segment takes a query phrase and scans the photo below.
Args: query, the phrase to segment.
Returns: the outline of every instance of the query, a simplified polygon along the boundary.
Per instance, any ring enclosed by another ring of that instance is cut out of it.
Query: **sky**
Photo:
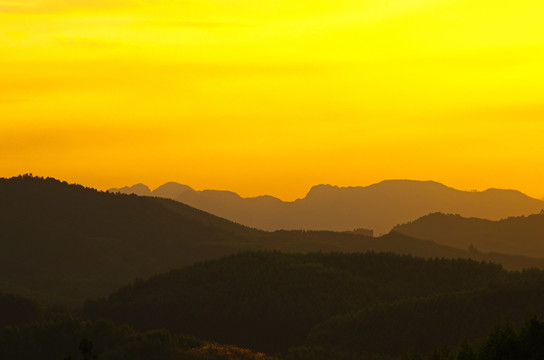
[[[228,189],[245,196],[268,194],[287,200],[303,197],[312,185],[326,183],[342,186],[368,185],[386,179],[434,180],[462,190],[512,187],[537,198],[544,197],[544,1],[537,0],[147,0],[0,0],[0,177],[10,177],[26,172],[104,189],[143,182],[153,188],[172,180],[197,188]]]

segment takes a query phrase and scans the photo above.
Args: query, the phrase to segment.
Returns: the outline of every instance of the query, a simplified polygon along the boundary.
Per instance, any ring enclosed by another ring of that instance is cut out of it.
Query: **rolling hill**
[[[406,299],[394,302],[377,304],[358,311],[336,316],[316,326],[311,330],[305,343],[306,346],[324,348],[328,358],[359,358],[355,355],[367,353],[376,353],[396,359],[402,353],[428,353],[435,349],[459,347],[465,341],[479,343],[493,326],[500,322],[512,322],[516,328],[533,316],[544,317],[544,278],[542,273],[517,274],[517,278],[506,282],[492,283],[479,289],[444,293],[426,297]],[[515,359],[516,357],[505,356],[501,359]],[[529,359],[523,357],[517,359]]]
[[[4,287],[25,288],[37,292],[51,293],[73,299],[80,299],[97,294],[105,294],[127,281],[184,264],[225,255],[245,248],[252,249],[260,247],[243,236],[252,230],[216,217],[176,202],[130,195],[119,196],[61,182],[57,180],[24,176],[16,178],[0,180],[0,226],[2,233],[0,240],[0,284]]]
[[[290,347],[302,344],[310,330],[318,324],[336,315],[363,309],[376,304],[464,290],[475,290],[494,282],[506,281],[514,275],[497,265],[466,260],[425,259],[389,254],[368,253],[364,254],[287,254],[276,252],[259,252],[239,254],[182,268],[125,286],[105,299],[85,303],[84,313],[91,317],[102,317],[129,324],[139,330],[161,328],[219,342],[233,344],[271,353],[285,352]]]
[[[441,244],[465,248],[471,246],[486,252],[492,251],[496,252],[539,257],[544,256],[544,212],[528,216],[512,217],[496,221],[473,218],[467,218],[457,215],[433,213],[408,223],[396,226],[394,231],[422,239],[431,239]]]
[[[544,201],[531,198],[515,190],[490,189],[481,192],[471,191],[460,191],[432,181],[390,180],[364,187],[339,187],[328,185],[318,185],[313,187],[304,198],[287,203],[271,196],[262,196],[244,199],[234,192],[213,190],[195,191],[187,185],[168,183],[151,192],[141,184],[109,191],[171,198],[202,210],[251,227],[271,231],[282,229],[296,229],[346,231],[361,228],[373,229],[377,234],[388,233],[395,225],[411,221],[433,212],[457,213],[463,216],[496,220],[512,216],[528,215],[540,212],[544,207]]]
[[[182,268],[125,286],[106,298],[86,303],[82,312],[90,319],[102,317],[129,324],[141,331],[160,328],[276,354],[287,354],[286,359],[396,359],[409,352],[425,354],[443,347],[456,348],[464,341],[478,342],[500,321],[510,320],[517,327],[532,316],[544,316],[544,271],[509,272],[496,265],[463,259],[425,259],[384,253],[348,254],[332,253],[288,254],[276,252],[256,252],[239,254]]]

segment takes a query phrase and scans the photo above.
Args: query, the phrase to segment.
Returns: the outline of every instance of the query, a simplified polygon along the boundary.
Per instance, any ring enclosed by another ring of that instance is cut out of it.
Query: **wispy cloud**
[[[518,122],[536,122],[541,123],[544,115],[544,105],[535,103],[531,103],[527,104],[522,104],[515,106],[505,106],[482,109],[479,116],[487,117],[493,119],[505,119]]]
[[[150,21],[140,22],[139,25],[144,26],[154,27],[175,28],[188,28],[203,29],[226,28],[230,28],[247,27],[251,26],[250,24],[231,21],[213,21],[201,20],[203,21],[193,20],[188,21],[184,20],[152,20]]]
[[[135,138],[145,139],[151,143],[162,139],[161,131],[134,126],[130,128],[114,125],[109,127],[107,132],[103,127],[92,125],[84,125],[37,124],[33,127],[27,126],[1,128],[2,132],[0,135],[0,153],[11,155],[19,155],[26,152],[37,154],[40,152],[44,154],[53,153],[61,153],[73,151],[80,149],[90,149],[123,144],[128,144]],[[121,132],[125,135],[122,137],[118,136]]]
[[[83,36],[69,37],[60,36],[55,38],[56,41],[63,45],[77,47],[93,48],[102,49],[111,49],[116,48],[122,45],[120,42],[113,41],[95,37],[87,37]]]
[[[35,3],[23,0],[17,1],[7,1],[3,0],[5,1],[0,1],[0,13],[26,13],[38,11]]]
[[[0,105],[5,104],[17,103],[23,101],[22,99],[16,98],[0,98]]]
[[[0,13],[55,13],[69,11],[79,9],[98,10],[134,6],[138,5],[138,2],[133,0],[114,0],[110,1],[98,0],[77,0],[79,1],[70,0],[0,0]]]

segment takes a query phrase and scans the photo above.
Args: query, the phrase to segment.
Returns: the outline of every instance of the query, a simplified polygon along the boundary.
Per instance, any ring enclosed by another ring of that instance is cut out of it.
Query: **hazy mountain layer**
[[[512,216],[518,216],[539,213],[544,207],[544,201],[531,198],[515,190],[490,189],[482,192],[470,192],[457,190],[433,181],[390,180],[364,187],[339,187],[327,185],[314,186],[304,198],[289,203],[270,196],[243,198],[233,192],[212,190],[196,191],[185,185],[169,183],[151,192],[142,191],[142,184],[129,188],[109,190],[146,195],[168,197],[205,211],[248,226],[264,230],[295,229],[344,231],[359,228],[373,229],[377,234],[387,233],[394,226],[434,212],[455,213],[464,216],[496,220]],[[168,191],[164,191],[163,187],[168,187]]]
[[[397,226],[394,230],[411,236],[423,239],[430,239],[442,244],[466,248],[472,245],[480,250],[539,257],[544,256],[544,211],[540,214],[520,217],[513,217],[497,221],[493,221],[474,218],[465,218],[458,215],[451,215],[436,213],[423,217],[412,222]]]

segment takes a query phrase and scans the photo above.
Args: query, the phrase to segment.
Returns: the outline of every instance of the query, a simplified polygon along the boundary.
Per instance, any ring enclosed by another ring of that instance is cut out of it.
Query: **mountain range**
[[[273,250],[288,252],[364,252],[369,251],[390,252],[424,257],[467,258],[497,262],[510,269],[533,267],[544,268],[544,259],[468,250],[439,244],[429,240],[421,240],[396,232],[379,237],[370,237],[353,232],[307,231],[262,231],[243,226],[169,199],[102,192],[50,178],[20,176],[9,179],[0,178],[0,285],[1,290],[37,299],[44,303],[78,303],[87,298],[103,296],[129,281],[197,262],[214,259],[244,251]]]
[[[232,221],[254,228],[271,231],[283,229],[288,230],[294,229],[347,231],[359,228],[371,229],[377,234],[387,233],[396,225],[408,222],[431,213],[441,212],[492,220],[538,213],[544,209],[544,201],[532,198],[516,190],[490,189],[483,191],[460,191],[433,181],[395,180],[388,180],[365,187],[340,187],[329,185],[319,185],[312,187],[304,198],[289,202],[270,196],[244,198],[233,192],[228,191],[210,190],[197,191],[186,185],[173,182],[167,183],[152,191],[146,185],[140,184],[129,187],[109,189],[110,192],[169,198]]]
[[[415,355],[404,359],[438,359],[516,359],[543,358],[544,323],[528,317],[544,315],[544,270],[544,259],[497,253],[499,249],[513,253],[543,254],[541,247],[544,231],[544,212],[495,221],[436,213],[397,226],[390,233],[374,238],[363,230],[349,231],[281,230],[270,232],[247,227],[170,199],[105,192],[53,179],[26,175],[0,181],[0,323],[9,326],[0,331],[0,358],[32,360],[37,357],[70,358],[79,351],[84,358],[94,355],[101,359],[169,360],[256,359],[274,360],[363,359],[392,360],[411,352]],[[525,323],[519,332],[488,332],[491,327],[506,316],[518,327]],[[466,347],[481,344],[480,357],[466,356]],[[179,189],[178,183],[162,188],[162,196],[170,196]],[[459,356],[434,351],[447,347],[459,352]],[[250,349],[274,354],[273,358]],[[503,354],[489,353],[490,346]]]

